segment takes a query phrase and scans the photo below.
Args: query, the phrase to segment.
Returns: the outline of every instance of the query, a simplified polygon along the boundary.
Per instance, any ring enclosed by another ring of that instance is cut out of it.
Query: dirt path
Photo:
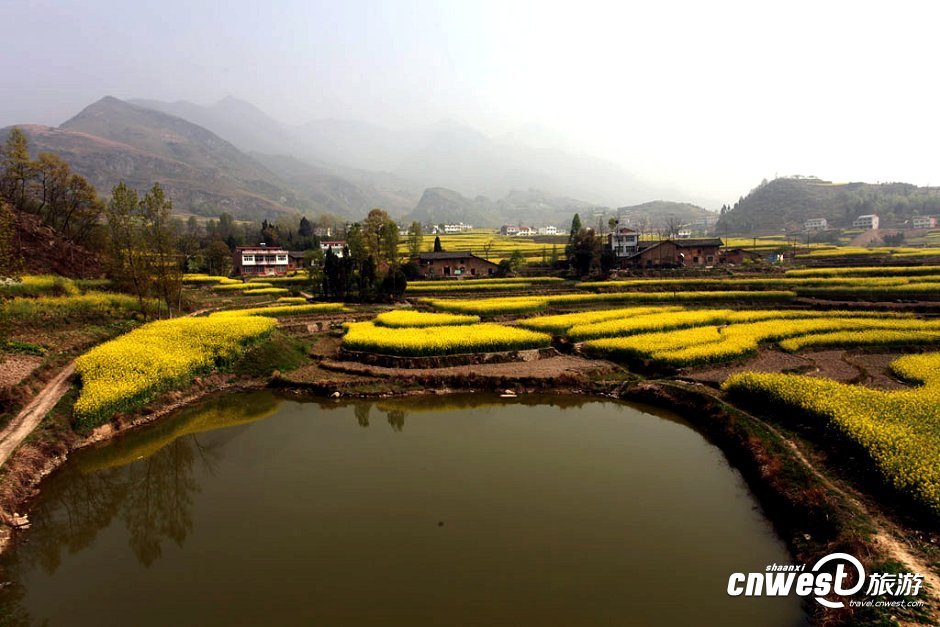
[[[30,402],[17,416],[13,418],[4,430],[0,434],[0,465],[4,464],[13,452],[51,410],[68,390],[70,386],[69,379],[74,372],[75,366],[74,361],[66,365]]]
[[[855,508],[869,517],[876,526],[877,532],[872,538],[891,558],[902,564],[908,571],[921,574],[929,589],[928,594],[933,602],[930,607],[932,619],[938,620],[937,599],[940,594],[940,575],[925,561],[910,550],[910,545],[897,530],[893,524],[882,516],[865,506],[850,490],[844,489],[831,480],[808,459],[794,442],[765,421],[748,414],[755,420],[777,436],[791,451],[796,458],[828,489],[842,497]]]

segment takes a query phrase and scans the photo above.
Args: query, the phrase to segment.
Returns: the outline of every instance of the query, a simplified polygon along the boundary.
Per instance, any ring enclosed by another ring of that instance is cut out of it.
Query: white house
[[[335,256],[340,257],[344,257],[344,248],[346,245],[346,241],[320,241],[320,248],[324,255],[326,255],[328,251],[332,251]]]
[[[460,222],[455,224],[444,224],[444,234],[450,234],[459,233],[471,230],[474,226]]]
[[[860,228],[864,230],[877,230],[879,227],[879,217],[875,214],[867,214],[865,215],[861,215],[856,218],[853,223],[853,228]]]
[[[287,250],[279,247],[268,247],[263,244],[259,246],[241,247],[236,247],[233,263],[236,273],[243,276],[258,276],[280,275],[287,274],[289,259]]]
[[[685,228],[677,230],[677,239],[690,239],[692,235],[692,230]]]
[[[628,257],[636,253],[638,249],[638,241],[639,233],[633,229],[623,226],[618,226],[612,232],[608,234],[608,245],[615,256],[619,258]]]
[[[914,216],[912,219],[912,225],[914,229],[929,229],[936,228],[937,224],[937,218],[930,216]]]
[[[826,218],[809,218],[804,223],[804,229],[807,231],[813,231],[828,230],[828,223]]]
[[[557,235],[558,231],[557,227],[550,225],[549,226],[539,227],[537,231],[538,235]]]

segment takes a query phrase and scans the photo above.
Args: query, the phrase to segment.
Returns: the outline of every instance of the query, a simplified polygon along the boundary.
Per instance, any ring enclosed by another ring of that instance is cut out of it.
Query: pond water
[[[30,516],[32,525],[0,561],[1,577],[10,582],[0,593],[1,622],[58,625],[303,624],[326,625],[801,625],[806,621],[796,598],[731,598],[724,592],[729,574],[791,561],[738,473],[728,466],[720,451],[677,417],[621,403],[555,396],[505,400],[486,395],[430,397],[349,404],[285,400],[269,392],[229,394],[204,401],[150,427],[77,454],[47,482]]]

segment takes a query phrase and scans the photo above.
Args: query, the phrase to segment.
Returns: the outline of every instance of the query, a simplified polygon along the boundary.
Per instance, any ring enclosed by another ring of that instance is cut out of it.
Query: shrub
[[[28,275],[23,277],[18,281],[0,282],[0,296],[7,298],[20,297],[59,296],[79,296],[80,290],[71,279],[54,275]]]

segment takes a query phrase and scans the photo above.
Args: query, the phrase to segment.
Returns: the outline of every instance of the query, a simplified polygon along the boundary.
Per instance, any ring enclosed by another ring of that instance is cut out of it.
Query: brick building
[[[283,275],[287,273],[289,264],[289,254],[287,250],[277,247],[262,246],[237,247],[233,257],[233,264],[236,274],[243,276],[264,276]]]
[[[426,278],[434,278],[451,277],[460,278],[493,276],[498,268],[497,264],[467,252],[430,252],[420,254],[417,259],[421,275]]]
[[[690,239],[676,240],[668,239],[655,242],[638,242],[638,252],[622,260],[625,265],[641,268],[692,266],[710,266],[718,263],[720,247],[724,244],[720,238],[710,238],[708,239]]]

